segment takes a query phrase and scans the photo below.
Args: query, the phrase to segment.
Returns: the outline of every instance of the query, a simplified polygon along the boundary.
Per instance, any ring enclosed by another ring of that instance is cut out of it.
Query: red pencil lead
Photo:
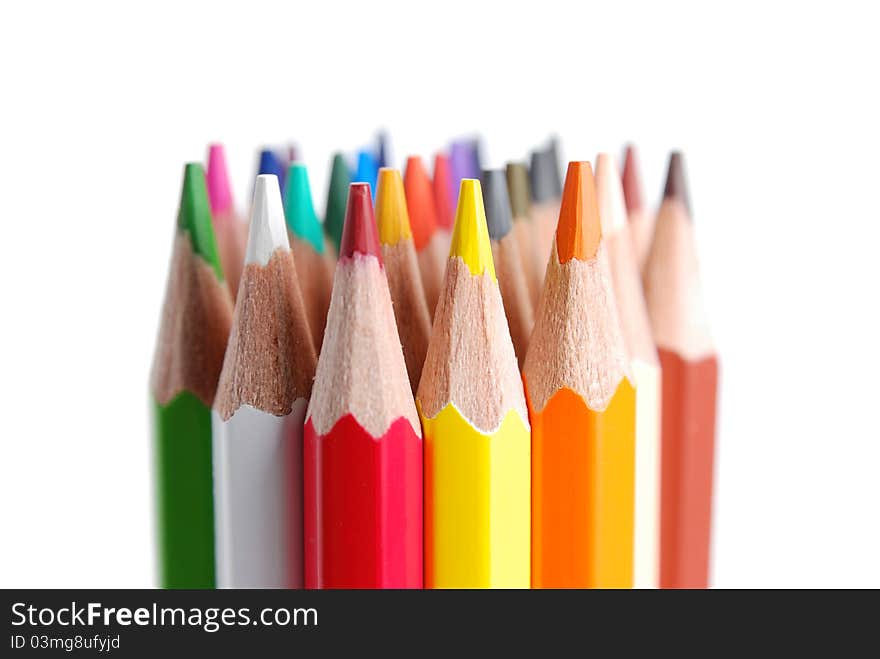
[[[374,256],[382,263],[381,253],[370,188],[369,183],[352,183],[350,187],[339,253],[340,258],[345,257],[353,257],[355,253]]]

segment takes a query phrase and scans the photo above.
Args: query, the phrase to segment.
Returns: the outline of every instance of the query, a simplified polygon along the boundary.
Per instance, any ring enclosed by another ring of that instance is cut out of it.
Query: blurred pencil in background
[[[325,255],[325,243],[319,219],[314,210],[307,169],[303,163],[294,163],[289,166],[284,198],[284,211],[300,289],[306,309],[309,326],[316,350],[320,350],[324,332],[332,282],[331,264]]]
[[[435,155],[432,181],[438,228],[442,237],[443,252],[448,253],[454,222],[456,198],[451,194],[452,184],[449,160],[445,154],[439,152]]]
[[[334,254],[338,254],[342,235],[349,185],[351,181],[349,171],[343,155],[337,152],[332,157],[324,221],[324,230],[333,248]]]
[[[166,588],[213,588],[215,583],[214,522],[212,479],[212,441],[211,410],[223,361],[232,315],[231,295],[224,281],[210,213],[204,171],[201,165],[189,162],[185,168],[180,206],[170,268],[151,379],[157,483],[160,584]]]
[[[247,225],[237,215],[234,204],[224,148],[221,143],[210,144],[206,169],[206,180],[211,212],[224,278],[228,285],[234,302],[236,297],[244,259]]]
[[[411,155],[407,161],[404,177],[405,196],[409,213],[411,228],[419,262],[421,276],[429,311],[433,317],[441,287],[445,263],[444,242],[438,231],[437,215],[434,200],[432,185],[420,157]]]
[[[395,324],[378,239],[369,184],[351,184],[324,345],[319,360],[305,427],[304,470],[306,587],[313,588],[421,588],[423,583],[422,470],[422,446],[421,431]]]
[[[316,356],[297,279],[294,258],[289,247],[280,191],[275,175],[259,175],[256,182],[245,267],[213,410],[213,445],[216,536],[217,587],[229,588],[297,588],[303,585],[302,478],[303,423],[316,366]]]
[[[531,195],[531,209],[532,225],[534,229],[534,240],[539,262],[543,267],[539,271],[542,284],[546,266],[552,250],[552,244],[559,211],[560,199],[557,192],[557,181],[558,173],[554,171],[557,166],[551,153],[545,149],[532,151],[529,170]]]
[[[508,189],[513,220],[513,231],[519,245],[519,249],[523,264],[523,269],[533,309],[537,310],[538,303],[543,282],[546,260],[542,261],[535,244],[535,229],[531,220],[530,209],[530,201],[531,197],[528,168],[524,163],[512,162],[507,164],[506,171]]]
[[[425,435],[425,584],[431,588],[464,587],[528,588],[529,584],[529,425],[520,376],[504,313],[493,264],[480,183],[467,178],[462,181],[450,254],[417,399]]]
[[[653,238],[655,216],[651,210],[644,205],[636,149],[634,145],[630,144],[626,146],[622,178],[625,202],[630,224],[630,231],[636,257],[640,272],[644,272],[645,266]]]
[[[534,319],[532,304],[524,271],[524,261],[520,253],[520,245],[513,231],[513,223],[505,172],[500,170],[485,170],[482,174],[482,181],[487,222],[494,264],[511,338],[520,368],[524,362]]]
[[[603,244],[593,176],[588,162],[570,162],[541,304],[523,371],[532,427],[532,586],[538,588],[631,588],[633,581],[633,536],[635,449],[635,394]]]
[[[376,218],[384,265],[392,302],[392,306],[413,394],[416,392],[421,376],[431,330],[431,322],[420,274],[410,226],[402,178],[398,169],[382,168],[379,173],[376,201]]]
[[[660,584],[665,588],[705,588],[708,584],[710,548],[718,362],[703,305],[693,226],[681,153],[673,152],[670,158],[663,201],[658,212],[653,239],[644,274],[647,307],[662,369],[661,546]]]
[[[596,158],[596,187],[602,230],[621,327],[636,385],[636,435],[634,549],[634,587],[657,588],[659,584],[660,512],[660,421],[661,377],[659,361],[651,332],[638,265],[630,234],[619,171],[613,157],[602,152]]]

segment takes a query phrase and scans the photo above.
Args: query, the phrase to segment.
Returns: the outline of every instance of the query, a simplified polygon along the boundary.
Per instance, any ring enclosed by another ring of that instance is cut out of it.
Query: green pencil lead
[[[338,252],[341,241],[350,182],[350,174],[344,158],[342,154],[336,153],[333,158],[324,225],[325,231],[332,240]]]
[[[212,266],[219,280],[223,282],[223,276],[215,234],[213,228],[204,170],[200,163],[186,163],[178,217],[178,228],[189,233],[194,252],[200,256]]]

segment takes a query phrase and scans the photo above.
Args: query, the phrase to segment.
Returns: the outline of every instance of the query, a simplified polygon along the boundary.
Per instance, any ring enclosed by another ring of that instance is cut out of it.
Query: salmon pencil
[[[631,361],[631,366],[636,384],[636,465],[634,534],[634,587],[657,588],[659,584],[660,458],[660,421],[661,375],[659,361],[651,332],[638,265],[630,236],[619,171],[613,157],[603,153],[596,157],[596,185],[603,235],[611,271],[613,287],[625,342]]]
[[[532,427],[532,586],[536,588],[631,588],[633,581],[633,549],[635,449],[635,396],[626,348],[620,326],[602,236],[592,172],[588,162],[570,162],[568,168],[558,222],[540,306],[523,371]]]
[[[232,298],[224,282],[210,214],[204,171],[199,163],[186,164],[170,269],[151,379],[156,460],[160,584],[166,588],[213,588],[215,584],[214,519],[212,479],[212,433],[211,410],[223,361],[232,318]]]
[[[315,371],[316,357],[297,280],[293,256],[289,248],[280,190],[275,175],[260,175],[256,180],[245,267],[233,318],[232,327],[212,413],[216,543],[217,586],[223,588],[295,588],[303,586],[302,537],[302,446],[304,417]]]
[[[529,424],[518,367],[505,318],[492,257],[480,185],[478,180],[462,180],[448,265],[416,401],[425,432],[425,585],[432,588],[527,588],[529,584]]]
[[[625,202],[630,224],[630,232],[640,272],[644,272],[646,262],[653,238],[655,215],[643,205],[643,200],[635,146],[631,144],[626,147],[622,178]]]
[[[644,274],[647,307],[662,370],[661,546],[660,585],[665,588],[704,588],[708,586],[709,571],[718,361],[703,304],[692,222],[681,153],[671,154],[663,200],[658,212],[654,235]]]
[[[505,172],[500,170],[483,170],[482,181],[486,214],[494,264],[511,337],[520,368],[524,361],[534,320],[532,305],[524,272],[523,259],[520,253],[520,245],[513,230],[513,223]]]
[[[319,352],[322,343],[332,283],[332,273],[329,262],[325,254],[326,250],[319,219],[314,210],[307,169],[303,163],[294,163],[289,166],[284,197],[284,209],[299,285],[306,308],[310,331],[315,347]]]
[[[209,146],[206,174],[207,188],[214,228],[218,246],[220,260],[225,279],[230,289],[234,301],[236,297],[244,261],[247,224],[241,221],[235,210],[223,144],[216,143]]]
[[[421,275],[429,311],[433,317],[440,291],[444,271],[445,251],[443,237],[439,232],[432,185],[420,157],[411,155],[407,161],[404,177],[405,192],[415,247],[416,247]]]
[[[421,431],[395,324],[379,245],[369,185],[352,183],[324,340],[306,419],[304,449],[305,579],[307,588],[420,588],[423,582],[422,473],[422,446]]]
[[[399,170],[382,168],[379,172],[376,200],[376,216],[383,260],[391,297],[394,314],[412,390],[414,395],[420,380],[431,330],[431,322],[420,274],[410,226],[402,179]]]

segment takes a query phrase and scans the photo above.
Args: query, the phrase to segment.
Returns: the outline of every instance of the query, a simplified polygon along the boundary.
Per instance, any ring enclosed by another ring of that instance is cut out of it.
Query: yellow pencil
[[[530,583],[530,431],[523,389],[496,278],[479,180],[464,179],[461,183],[456,219],[445,278],[416,401],[423,424],[425,443],[425,586],[436,588],[474,587],[527,588]]]

